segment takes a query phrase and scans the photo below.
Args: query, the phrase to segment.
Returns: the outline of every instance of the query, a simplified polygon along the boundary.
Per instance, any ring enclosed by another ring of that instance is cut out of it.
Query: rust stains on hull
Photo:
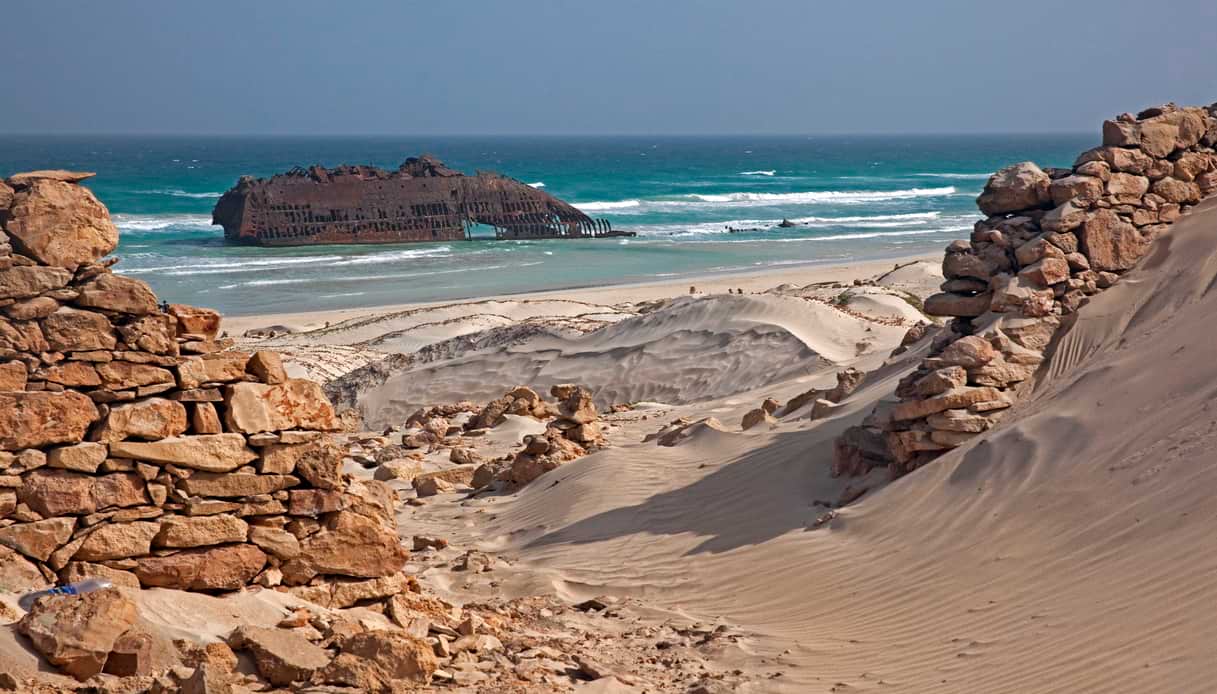
[[[594,220],[564,201],[512,178],[485,171],[470,177],[448,168],[435,158],[425,156],[407,159],[398,170],[391,172],[368,166],[320,167],[300,168],[265,179],[244,176],[219,199],[213,211],[213,224],[222,225],[229,242],[271,246],[449,241],[469,238],[469,227],[475,223],[494,226],[497,239],[576,238],[634,235],[613,230],[607,220]]]

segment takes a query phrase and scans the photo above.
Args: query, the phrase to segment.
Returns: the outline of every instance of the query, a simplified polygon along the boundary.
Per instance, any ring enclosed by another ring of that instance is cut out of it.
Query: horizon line
[[[254,132],[243,133],[205,132],[0,132],[0,138],[15,137],[117,137],[141,138],[148,137],[284,138],[480,138],[486,137],[519,138],[563,138],[567,137],[620,138],[674,137],[685,138],[708,137],[769,137],[780,138],[803,137],[921,137],[944,136],[1074,136],[1095,134],[1086,131],[932,131],[894,132],[853,132],[791,133],[741,132],[690,133],[667,132],[645,133],[447,133],[276,133]]]

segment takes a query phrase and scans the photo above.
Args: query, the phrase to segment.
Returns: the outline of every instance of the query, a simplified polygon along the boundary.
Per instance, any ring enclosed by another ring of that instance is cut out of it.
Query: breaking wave
[[[112,219],[118,228],[125,231],[156,231],[170,228],[200,230],[213,230],[210,215],[187,214],[141,215],[123,214],[112,214]]]
[[[776,170],[755,170],[753,171],[744,171],[740,172],[740,175],[749,176],[767,176],[771,177],[776,175]]]
[[[853,191],[815,191],[780,193],[746,192],[735,192],[716,194],[687,194],[669,198],[635,199],[573,203],[575,207],[586,212],[601,211],[612,211],[621,214],[644,214],[651,211],[677,210],[695,208],[715,208],[729,205],[744,206],[770,206],[807,204],[857,204],[954,195],[958,190],[953,186],[929,188],[918,188],[884,191],[865,190]]]
[[[985,180],[989,178],[991,174],[987,173],[917,173],[912,175],[920,177],[929,177],[949,179],[978,180]]]
[[[151,189],[149,190],[136,190],[131,192],[145,194],[162,195],[198,199],[217,199],[223,195],[219,192],[204,192],[198,193],[185,191],[180,189]]]
[[[629,200],[615,201],[598,201],[578,203],[571,203],[577,208],[584,211],[596,211],[611,210],[638,207],[642,204],[640,200],[634,199]]]
[[[923,197],[934,197],[955,194],[956,188],[952,186],[935,188],[918,188],[889,191],[817,191],[782,193],[737,192],[721,194],[691,194],[683,197],[699,202],[720,203],[742,202],[787,203],[844,202],[857,202],[894,200]]]
[[[546,187],[544,182],[537,181],[539,182],[528,183],[529,186],[538,189]]]

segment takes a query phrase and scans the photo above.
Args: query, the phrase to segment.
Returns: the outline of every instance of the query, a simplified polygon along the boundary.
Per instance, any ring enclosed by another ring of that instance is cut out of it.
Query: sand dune
[[[886,394],[915,355],[905,355],[870,379],[833,419],[817,423],[791,421],[763,434],[702,430],[677,447],[625,444],[568,464],[514,496],[485,500],[482,520],[462,538],[513,557],[512,575],[498,577],[509,592],[556,590],[571,600],[605,592],[639,596],[704,617],[729,619],[754,636],[741,653],[723,653],[758,673],[781,672],[778,678],[754,680],[745,691],[803,692],[892,691],[925,692],[1207,692],[1217,686],[1210,652],[1217,625],[1207,614],[1216,597],[1217,554],[1210,552],[1217,469],[1208,464],[1217,441],[1217,414],[1213,409],[1217,367],[1207,347],[1217,339],[1216,203],[1209,202],[1173,228],[1140,267],[1080,311],[1055,348],[1035,393],[995,430],[897,482],[875,490],[817,529],[815,499],[838,493],[844,482],[827,477],[832,437]],[[417,523],[437,522],[426,509],[410,518]]]
[[[574,336],[543,332],[523,342],[473,352],[404,372],[391,378],[365,396],[363,406],[365,418],[374,425],[403,419],[418,406],[434,402],[493,399],[513,383],[525,383],[541,390],[562,382],[578,382],[592,389],[600,405],[647,400],[678,404],[724,397],[776,383],[816,374],[835,364],[849,363],[879,343],[887,345],[898,339],[908,327],[903,323],[883,324],[845,313],[827,304],[798,297],[775,295],[724,296],[681,298],[656,311],[623,319],[587,334]]]

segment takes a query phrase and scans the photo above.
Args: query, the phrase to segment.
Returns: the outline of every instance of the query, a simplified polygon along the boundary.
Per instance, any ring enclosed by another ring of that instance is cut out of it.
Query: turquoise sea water
[[[754,271],[797,265],[892,257],[937,250],[953,239],[965,236],[978,215],[973,202],[989,173],[1003,165],[1029,159],[1046,166],[1065,166],[1098,138],[1086,135],[1008,136],[764,137],[448,137],[444,138],[0,137],[0,174],[38,168],[85,169],[99,173],[88,183],[109,208],[122,232],[118,270],[145,280],[165,299],[211,306],[231,314],[327,309],[675,278],[697,274]],[[210,226],[210,211],[217,198],[243,174],[266,176],[298,165],[366,163],[394,169],[405,157],[430,152],[459,170],[492,169],[541,187],[619,228],[640,233],[631,239],[454,242],[371,246],[328,246],[270,249],[225,245],[220,227]],[[775,227],[784,218],[800,224],[788,230]],[[752,230],[728,234],[727,227]]]

